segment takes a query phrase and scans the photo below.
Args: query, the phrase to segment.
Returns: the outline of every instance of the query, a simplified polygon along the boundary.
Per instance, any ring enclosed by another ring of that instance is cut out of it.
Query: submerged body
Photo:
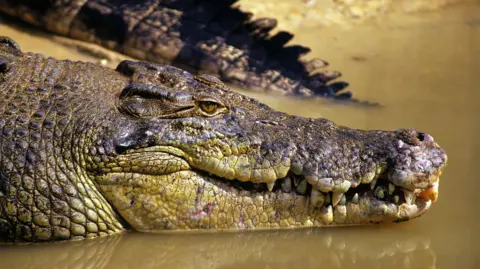
[[[407,220],[423,214],[437,198],[439,177],[448,158],[430,135],[410,129],[394,131],[361,131],[337,125],[325,119],[309,119],[278,112],[255,100],[229,90],[222,82],[211,76],[194,76],[175,67],[141,62],[124,61],[114,70],[88,63],[61,61],[35,54],[23,53],[15,42],[3,37],[0,43],[0,124],[2,128],[0,147],[0,237],[10,240],[43,241],[95,237],[119,232],[129,228],[141,231],[190,230],[233,230],[355,225]]]

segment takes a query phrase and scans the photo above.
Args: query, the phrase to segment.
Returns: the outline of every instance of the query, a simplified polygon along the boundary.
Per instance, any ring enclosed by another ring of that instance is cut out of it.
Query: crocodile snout
[[[444,150],[437,144],[432,136],[426,133],[419,132],[412,129],[404,129],[399,132],[395,147],[395,151],[388,160],[388,179],[394,184],[409,190],[420,189],[425,189],[433,186],[438,179],[447,162],[447,156]]]

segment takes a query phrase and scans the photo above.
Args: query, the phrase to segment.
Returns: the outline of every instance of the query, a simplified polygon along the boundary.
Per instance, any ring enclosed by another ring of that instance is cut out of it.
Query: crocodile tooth
[[[412,205],[415,201],[415,194],[414,196],[413,192],[406,190],[404,190],[404,194],[405,200],[408,205]]]
[[[374,189],[377,182],[377,178],[375,178],[371,181],[370,186],[371,190],[373,190]]]
[[[303,170],[303,165],[298,163],[292,163],[290,167],[290,171],[291,171],[296,175],[301,175],[301,174]]]
[[[385,167],[384,166],[380,166],[376,168],[376,174],[379,175],[385,170]]]
[[[346,180],[341,183],[334,186],[333,191],[336,192],[344,193],[348,191],[348,190],[351,186],[352,185],[350,181]]]
[[[403,205],[398,206],[397,216],[401,218],[404,218],[409,217],[418,212],[418,207],[415,205],[401,204]]]
[[[375,191],[375,196],[379,198],[379,199],[383,199],[385,195],[384,194],[384,189],[380,187],[378,187]]]
[[[303,194],[302,195],[306,193],[307,189],[307,184],[306,180],[301,180],[303,181],[300,181],[296,189],[296,190],[299,194]]]
[[[267,185],[268,190],[271,192],[273,190],[275,183],[276,182],[269,182],[271,183],[266,183]]]
[[[399,196],[397,195],[396,194],[393,198],[393,202],[396,204],[400,203],[399,202]]]
[[[375,172],[371,172],[369,173],[364,177],[361,179],[361,183],[363,183],[367,184],[371,182],[375,177],[376,179],[376,176]]]
[[[327,192],[332,191],[332,190],[334,186],[333,179],[331,178],[319,178],[315,176],[307,176],[306,178],[307,182],[315,188],[323,192]]]
[[[352,203],[356,203],[356,205],[359,201],[359,198],[358,193],[355,193],[355,194],[352,199],[352,201],[351,199]]]
[[[388,206],[385,204],[380,204],[378,207],[378,212],[380,212],[382,214],[386,214],[388,211]]]
[[[420,192],[419,195],[420,198],[425,201],[432,200],[430,201],[435,202],[438,198],[438,186],[439,186],[438,182],[436,182],[430,187]]]
[[[339,202],[339,205],[346,205],[346,196],[344,195],[343,194]]]
[[[404,142],[402,140],[398,140],[397,143],[397,148],[401,149],[404,145]]]
[[[290,192],[292,188],[291,179],[288,177],[284,178],[281,182],[281,188],[283,192]]]
[[[315,207],[321,207],[323,204],[325,200],[325,196],[319,191],[315,189],[312,189],[311,194],[311,204]]]
[[[340,201],[343,195],[344,197],[344,194],[342,193],[332,193],[332,204],[334,207],[337,206],[337,205]]]
[[[393,193],[395,189],[395,185],[391,183],[389,183],[388,188],[388,193],[389,195],[393,194]]]

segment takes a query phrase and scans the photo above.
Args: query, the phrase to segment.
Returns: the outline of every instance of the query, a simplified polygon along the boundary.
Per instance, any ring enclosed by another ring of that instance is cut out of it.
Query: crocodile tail
[[[120,0],[69,0],[57,1],[51,0],[29,1],[0,0],[0,10],[53,32],[77,39],[96,43],[142,60],[179,66],[195,73],[207,73],[219,76],[222,80],[248,88],[276,92],[287,95],[308,96],[319,96],[339,100],[355,101],[349,91],[345,91],[348,83],[334,80],[340,77],[341,73],[328,71],[314,72],[321,68],[326,67],[328,63],[320,59],[304,61],[301,57],[310,52],[310,48],[299,45],[286,45],[293,37],[291,33],[280,31],[273,35],[269,32],[275,28],[277,23],[275,19],[265,18],[252,20],[252,14],[235,7],[237,0],[140,0],[136,1]]]

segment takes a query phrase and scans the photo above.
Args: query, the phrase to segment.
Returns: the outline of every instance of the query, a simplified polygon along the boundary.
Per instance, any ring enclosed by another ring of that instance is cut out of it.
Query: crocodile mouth
[[[396,185],[394,176],[399,172],[387,166],[357,182],[344,180],[340,182],[327,178],[319,179],[289,170],[284,177],[268,183],[226,178],[219,175],[224,172],[215,173],[190,164],[195,162],[183,151],[173,147],[155,146],[157,147],[130,150],[123,155],[121,163],[127,164],[122,169],[110,168],[110,171],[104,171],[103,176],[97,180],[105,194],[125,219],[139,230],[146,231],[158,230],[159,220],[163,220],[160,230],[203,228],[222,230],[228,230],[249,227],[260,229],[266,228],[359,225],[376,223],[399,222],[415,218],[425,213],[438,198],[439,178],[447,162],[428,176],[429,183],[416,188],[409,188]],[[226,226],[217,223],[222,215],[229,214],[236,220]],[[204,227],[196,222],[205,218],[216,218]],[[252,224],[255,219],[268,219],[269,223]],[[414,178],[420,178],[426,175],[416,174]],[[142,200],[140,208],[134,205]],[[269,218],[265,217],[265,212],[269,212]],[[154,167],[163,167],[160,171]],[[145,216],[150,219],[146,223]]]
[[[272,184],[226,179],[209,174],[203,178],[227,190],[230,186],[240,191],[247,192],[251,195],[273,193],[279,199],[286,195],[306,198],[306,206],[313,210],[319,210],[327,215],[326,218],[337,224],[360,224],[385,222],[389,220],[399,222],[418,217],[425,213],[438,198],[439,186],[439,180],[442,169],[438,173],[427,188],[418,188],[410,190],[397,186],[388,180],[388,172],[384,172],[377,176],[369,183],[361,183],[354,187],[352,186],[346,191],[323,191],[317,188],[317,184],[307,177],[289,172],[287,176],[277,180]]]

